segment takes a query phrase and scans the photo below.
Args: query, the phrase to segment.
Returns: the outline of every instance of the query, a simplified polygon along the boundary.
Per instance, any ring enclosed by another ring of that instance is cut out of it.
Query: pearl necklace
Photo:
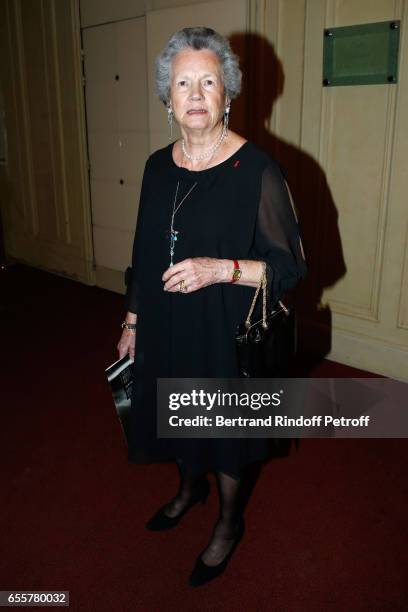
[[[227,134],[227,127],[223,126],[222,132],[217,142],[211,147],[207,153],[201,155],[195,156],[191,155],[186,151],[184,137],[181,142],[183,154],[191,161],[198,161],[210,158],[213,156],[225,138]]]

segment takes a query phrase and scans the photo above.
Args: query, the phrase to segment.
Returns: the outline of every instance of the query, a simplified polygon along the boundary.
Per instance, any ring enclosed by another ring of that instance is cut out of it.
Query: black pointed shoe
[[[209,566],[204,563],[202,559],[202,553],[198,556],[193,570],[188,580],[188,584],[195,587],[203,585],[213,580],[224,572],[237,546],[244,535],[245,527],[244,519],[242,518],[238,527],[238,532],[233,545],[231,549],[222,562],[215,566]]]
[[[210,487],[208,479],[201,480],[195,485],[191,500],[181,513],[174,517],[170,517],[165,514],[164,510],[166,506],[161,507],[149,521],[145,525],[146,529],[153,531],[159,531],[171,529],[177,526],[181,519],[188,510],[198,502],[205,503],[210,491]]]

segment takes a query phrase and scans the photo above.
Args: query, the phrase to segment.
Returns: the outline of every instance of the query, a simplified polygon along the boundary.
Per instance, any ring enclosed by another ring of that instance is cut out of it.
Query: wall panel
[[[0,4],[3,31],[1,81],[5,97],[8,150],[7,178],[2,184],[2,212],[4,217],[6,248],[8,256],[36,266],[92,283],[92,245],[90,231],[89,189],[87,182],[86,152],[83,109],[78,4],[73,1],[61,3],[54,0],[42,0],[34,3],[2,0]]]

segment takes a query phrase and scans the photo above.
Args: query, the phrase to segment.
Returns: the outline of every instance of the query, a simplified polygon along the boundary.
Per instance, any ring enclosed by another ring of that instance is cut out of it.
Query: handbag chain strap
[[[262,274],[257,286],[255,294],[250,308],[245,322],[245,325],[248,330],[251,325],[251,320],[252,314],[261,288],[263,293],[262,300],[262,325],[264,329],[268,329],[267,317],[266,313],[267,303],[267,284],[266,263],[262,261],[263,267]],[[278,304],[287,316],[289,315],[290,311],[281,300],[278,300]]]
[[[266,320],[267,289],[266,268],[266,263],[262,262],[263,267],[262,270],[262,274],[257,286],[255,294],[250,308],[245,322],[245,325],[248,329],[251,325],[251,319],[254,308],[260,291],[262,288],[262,326],[266,329],[268,326]]]

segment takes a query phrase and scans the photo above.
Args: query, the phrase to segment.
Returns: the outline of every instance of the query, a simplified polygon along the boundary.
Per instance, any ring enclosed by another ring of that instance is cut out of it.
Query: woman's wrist
[[[219,260],[219,282],[223,282],[255,287],[257,286],[263,270],[263,262],[256,260],[242,260],[223,259]],[[237,269],[235,261],[236,263],[237,261],[240,272],[238,279],[234,280],[234,273]]]
[[[121,327],[123,331],[123,333],[134,335],[136,334],[137,325],[135,324],[131,324],[124,322],[122,322]]]
[[[136,324],[137,320],[137,314],[132,312],[128,311],[125,318],[124,322],[127,323],[132,324]]]
[[[234,260],[226,259],[218,259],[218,281],[223,283],[227,283],[231,282],[234,270]]]

